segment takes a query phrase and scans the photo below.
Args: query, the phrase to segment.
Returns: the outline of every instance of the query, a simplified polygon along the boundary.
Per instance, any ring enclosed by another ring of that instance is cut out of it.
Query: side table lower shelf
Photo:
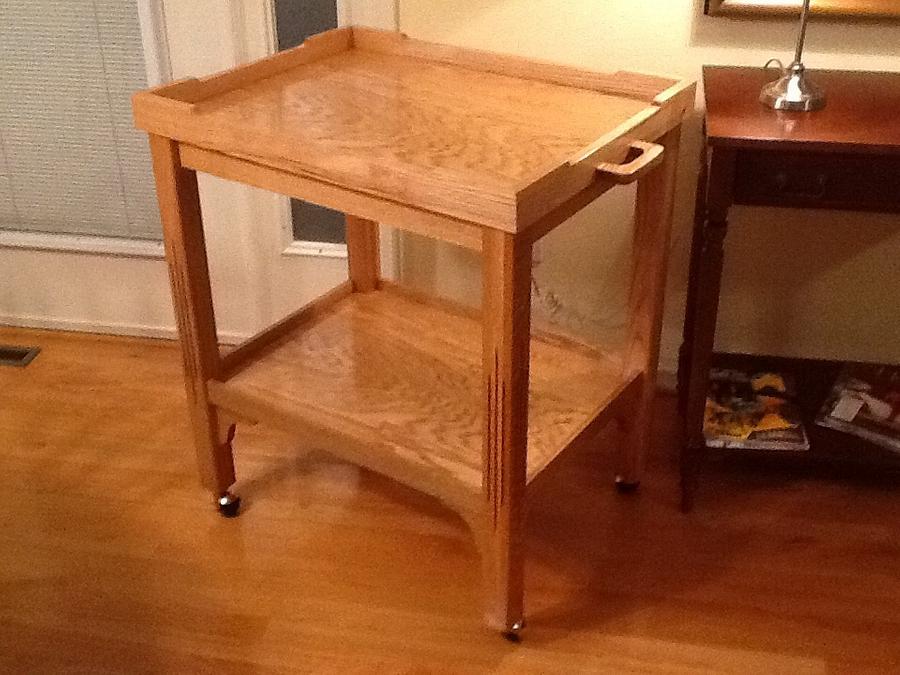
[[[439,301],[421,298],[392,285],[367,293],[334,293],[326,307],[319,306],[280,338],[217,381],[209,382],[211,402],[240,418],[269,423],[293,432],[342,457],[442,499],[466,517],[482,503],[482,411],[486,394],[482,390],[482,350],[480,313]],[[527,480],[531,481],[571,444],[592,437],[608,419],[621,413],[619,406],[632,404],[632,393],[638,390],[640,375],[624,376],[621,358],[558,336],[538,333],[532,335],[529,404]]]
[[[762,462],[775,463],[781,466],[792,464],[830,471],[900,479],[900,454],[848,434],[816,425],[815,420],[844,364],[840,361],[722,353],[713,353],[712,366],[719,368],[737,368],[756,371],[771,370],[791,374],[796,384],[798,405],[810,442],[810,450],[805,452],[744,450],[713,448],[706,449],[708,456],[716,456],[753,459]]]

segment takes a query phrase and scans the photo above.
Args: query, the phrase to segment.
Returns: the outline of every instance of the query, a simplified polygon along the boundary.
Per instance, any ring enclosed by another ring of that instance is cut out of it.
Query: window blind
[[[133,91],[147,86],[137,2],[129,0],[0,0],[0,229],[158,239],[160,229],[146,137],[133,128],[129,97]]]

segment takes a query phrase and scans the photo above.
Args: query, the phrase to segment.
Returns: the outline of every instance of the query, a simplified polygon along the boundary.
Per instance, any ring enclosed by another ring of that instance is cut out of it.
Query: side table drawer
[[[756,150],[741,150],[737,152],[734,191],[734,203],[751,205],[900,212],[900,157],[810,152],[795,152]]]

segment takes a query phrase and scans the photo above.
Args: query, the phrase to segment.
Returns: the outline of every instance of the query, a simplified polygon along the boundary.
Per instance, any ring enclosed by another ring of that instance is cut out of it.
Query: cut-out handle
[[[597,173],[618,184],[628,184],[636,181],[644,175],[655,168],[662,162],[664,150],[662,145],[635,140],[630,142],[630,149],[629,156],[634,158],[623,164],[604,162],[596,164]]]

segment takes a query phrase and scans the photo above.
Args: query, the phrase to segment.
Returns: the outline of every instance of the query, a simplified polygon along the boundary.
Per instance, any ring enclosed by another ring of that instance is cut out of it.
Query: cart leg
[[[486,601],[486,624],[515,640],[524,622],[523,598],[524,525],[530,336],[530,301],[531,245],[501,231],[485,229],[483,233],[483,374],[484,407],[483,460],[484,525],[482,552]]]
[[[673,216],[674,196],[681,127],[679,126],[664,135],[660,142],[665,148],[665,159],[661,166],[639,181],[635,215],[633,272],[629,302],[631,321],[625,368],[633,372],[642,372],[640,391],[632,415],[619,421],[628,436],[621,451],[616,479],[617,488],[623,492],[634,491],[640,483],[650,436],[663,314],[670,234]]]
[[[175,313],[180,338],[188,405],[198,466],[202,484],[213,493],[216,500],[226,495],[235,480],[233,459],[229,434],[222,441],[218,411],[209,403],[207,382],[219,376],[220,362],[197,183],[196,173],[181,166],[177,142],[151,134],[150,143]]]
[[[346,215],[346,235],[348,254],[349,276],[355,292],[369,292],[377,289],[380,279],[380,253],[378,224],[372,221],[352,216]]]

